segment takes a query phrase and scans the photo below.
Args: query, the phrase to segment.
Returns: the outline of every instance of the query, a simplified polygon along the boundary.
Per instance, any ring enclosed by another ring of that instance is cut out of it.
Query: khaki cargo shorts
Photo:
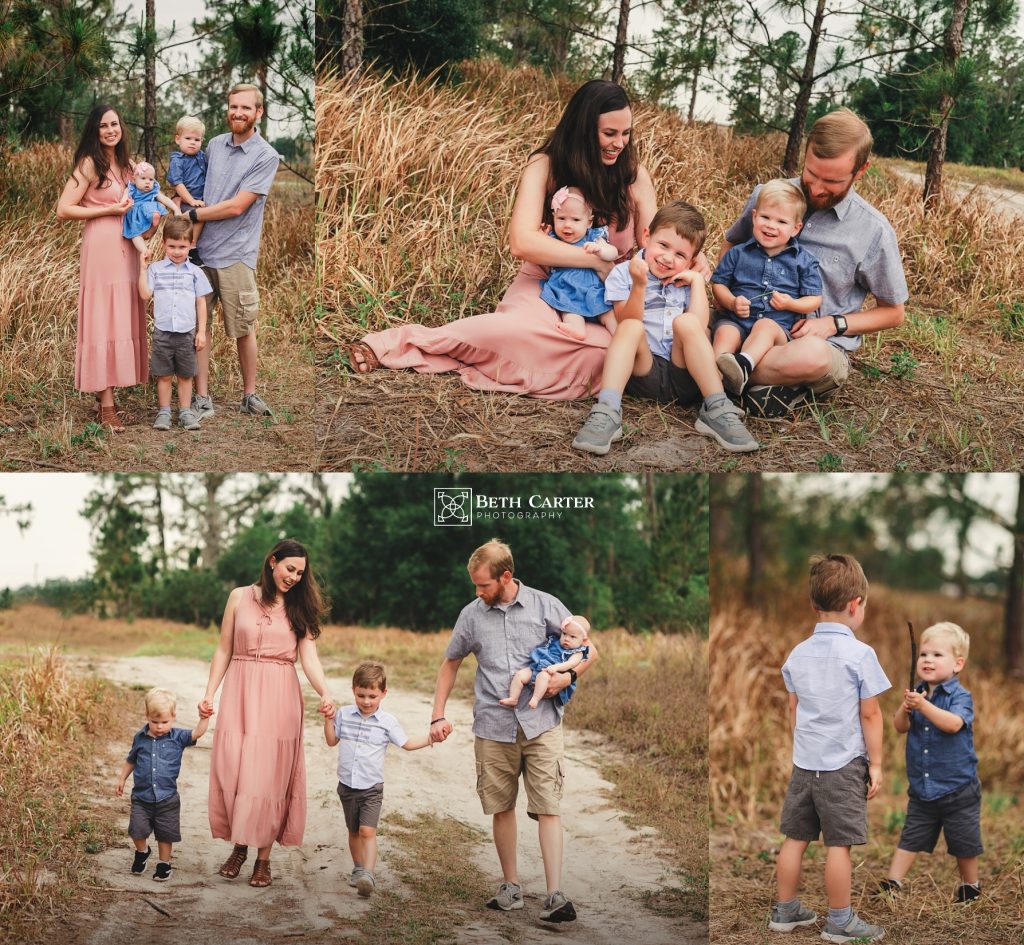
[[[207,297],[208,318],[216,301],[220,300],[223,320],[226,336],[237,339],[252,334],[256,327],[259,305],[259,295],[254,271],[241,261],[224,268],[203,267],[213,289],[213,294]]]
[[[528,814],[535,819],[539,815],[559,815],[564,781],[563,757],[564,747],[562,726],[560,724],[531,740],[526,739],[521,727],[517,727],[517,739],[515,743],[507,743],[476,737],[474,746],[476,763],[477,789],[485,816],[515,809],[517,799],[519,776],[522,772],[528,802],[527,807]]]

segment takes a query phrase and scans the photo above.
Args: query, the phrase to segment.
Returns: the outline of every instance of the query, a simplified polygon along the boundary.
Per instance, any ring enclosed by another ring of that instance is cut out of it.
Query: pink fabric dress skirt
[[[436,327],[406,325],[369,334],[363,340],[371,347],[382,365],[393,369],[410,368],[423,373],[457,371],[468,388],[524,394],[542,399],[567,400],[595,395],[599,391],[604,359],[611,335],[598,323],[586,323],[584,340],[577,341],[558,330],[559,318],[556,311],[540,299],[540,283],[549,273],[543,266],[525,262],[494,312],[469,317]],[[632,226],[610,231],[609,240],[619,251],[620,259],[634,246]]]
[[[266,612],[258,601],[258,589],[249,587],[240,600],[234,616],[234,652],[224,679],[213,742],[209,792],[209,818],[212,836],[253,847],[269,847],[274,841],[284,845],[300,845],[303,839],[306,814],[306,776],[302,735],[303,705],[301,690],[295,667],[297,640],[288,623],[283,605]]]
[[[146,383],[148,379],[148,364],[146,310],[138,292],[139,264],[138,254],[133,244],[122,237],[122,216],[107,215],[85,221],[81,247],[79,307],[75,368],[75,387],[81,392],[96,392],[111,387],[125,387]],[[114,179],[109,186],[98,188],[90,184],[80,204],[84,207],[110,206],[122,200],[126,188],[124,182]]]

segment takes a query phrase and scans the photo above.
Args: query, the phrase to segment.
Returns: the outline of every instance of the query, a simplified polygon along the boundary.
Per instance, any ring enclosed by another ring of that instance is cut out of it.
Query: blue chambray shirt
[[[645,289],[643,323],[648,344],[652,353],[667,360],[671,357],[673,336],[672,325],[676,317],[686,311],[690,300],[690,286],[664,285],[649,272]],[[615,266],[605,281],[605,297],[610,308],[614,302],[627,300],[632,290],[632,278],[629,273],[629,260]]]
[[[973,743],[973,702],[971,694],[954,678],[935,686],[930,702],[936,707],[960,716],[965,724],[955,733],[942,732],[919,711],[911,712],[906,749],[906,762],[910,793],[921,800],[935,800],[973,783],[977,776],[977,758]]]
[[[758,319],[764,317],[780,320],[788,314],[790,323],[805,316],[772,309],[769,297],[760,297],[772,291],[778,291],[797,298],[822,294],[822,281],[817,259],[794,238],[774,256],[770,256],[752,237],[746,242],[727,251],[715,269],[710,282],[724,285],[737,296],[752,299],[750,319]]]
[[[206,177],[207,165],[205,153],[201,150],[194,155],[187,155],[179,151],[172,152],[167,173],[168,183],[172,185],[171,190],[179,183],[183,184],[194,199],[203,199]]]
[[[821,622],[815,625],[813,635],[793,648],[781,670],[787,690],[796,694],[798,700],[792,762],[799,768],[817,771],[838,770],[856,758],[867,756],[860,715],[860,702],[888,690],[891,686],[872,648],[856,639],[851,629],[839,623]]]
[[[176,781],[180,772],[182,756],[185,749],[195,745],[191,730],[176,727],[156,739],[148,733],[148,724],[135,735],[126,760],[134,764],[132,798],[153,803],[169,799],[177,793]]]
[[[189,332],[197,327],[196,299],[213,293],[212,286],[203,270],[187,260],[176,266],[168,257],[149,265],[147,269],[147,284],[154,294],[154,327],[162,331],[179,332]]]
[[[379,708],[369,716],[363,716],[357,706],[351,705],[338,710],[334,720],[335,735],[340,739],[339,746],[338,777],[340,782],[353,789],[361,790],[372,787],[383,781],[385,756],[388,745],[393,744],[400,747],[406,743],[408,737],[395,716]]]
[[[460,614],[445,652],[445,659],[463,659],[471,653],[478,659],[475,686],[473,733],[478,737],[506,743],[515,743],[518,723],[527,739],[533,739],[561,723],[563,707],[557,699],[542,699],[537,709],[527,707],[532,692],[525,686],[516,709],[510,709],[498,704],[499,699],[507,697],[513,675],[530,662],[531,651],[549,636],[560,636],[562,623],[571,613],[557,598],[516,581],[519,590],[513,602],[490,607],[478,598],[465,606]]]

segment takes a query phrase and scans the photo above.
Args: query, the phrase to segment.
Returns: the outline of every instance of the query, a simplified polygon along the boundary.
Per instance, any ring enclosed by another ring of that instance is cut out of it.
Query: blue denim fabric
[[[176,781],[180,771],[183,751],[194,744],[191,729],[174,728],[157,739],[148,734],[148,724],[136,733],[126,760],[134,764],[132,798],[153,803],[168,799],[177,793]]]
[[[182,183],[194,199],[203,199],[205,186],[207,165],[205,153],[201,150],[194,155],[186,155],[179,151],[174,151],[171,155],[167,175],[168,182],[171,186],[172,191],[177,184]]]
[[[935,800],[972,783],[977,777],[977,757],[973,744],[973,701],[971,695],[955,677],[935,687],[930,700],[934,706],[959,716],[964,720],[963,726],[955,733],[944,733],[919,712],[912,712],[906,747],[906,763],[911,795],[924,800]]]

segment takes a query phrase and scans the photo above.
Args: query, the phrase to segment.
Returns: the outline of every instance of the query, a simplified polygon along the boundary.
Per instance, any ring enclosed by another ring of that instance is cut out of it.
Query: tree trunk
[[[268,110],[269,103],[268,100],[268,68],[266,64],[261,64],[257,70],[258,81],[260,90],[264,100],[264,108],[260,123],[260,134],[266,140],[269,117]]]
[[[157,554],[161,573],[166,574],[168,570],[165,521],[163,509],[163,494],[162,473],[156,473],[154,477],[154,493],[155,523],[157,531],[158,543]]]
[[[701,69],[701,55],[703,51],[706,28],[706,18],[702,16],[699,19],[699,29],[697,45],[697,54],[693,70],[692,82],[689,106],[687,119],[689,124],[693,124],[695,116],[695,108],[699,85],[699,80]]]
[[[221,554],[223,523],[222,508],[217,495],[229,474],[215,473],[208,473],[203,475],[205,494],[203,529],[203,542],[201,554],[201,564],[204,569],[212,570]]]
[[[156,45],[155,0],[146,0],[145,25],[145,60],[144,91],[143,148],[143,153],[147,162],[155,165],[156,153]]]
[[[358,77],[362,70],[364,49],[363,38],[363,23],[362,0],[345,0],[343,15],[340,66],[341,76],[353,79]]]
[[[793,176],[798,172],[801,146],[813,88],[815,61],[825,13],[825,0],[818,0],[812,24],[803,71],[801,77],[783,163],[784,176]]]
[[[1005,617],[1003,648],[1006,667],[1014,676],[1024,676],[1024,473],[1018,473],[1018,496],[1013,538],[1013,558],[1009,577]]]
[[[757,605],[764,574],[764,543],[762,501],[763,482],[760,473],[753,473],[748,475],[746,487],[747,507],[747,545],[749,565],[746,588],[746,601],[748,606],[753,607]]]
[[[932,130],[929,137],[929,149],[925,175],[923,197],[926,210],[934,208],[939,202],[941,195],[943,167],[947,148],[950,116],[956,104],[956,98],[944,92],[940,100],[938,113],[939,123]],[[963,47],[963,32],[967,9],[970,0],[955,0],[951,17],[945,36],[943,55],[943,66],[947,81],[951,81],[952,74],[961,56]]]
[[[624,60],[626,48],[628,25],[630,10],[630,0],[620,0],[618,25],[614,49],[611,80],[617,83],[621,83],[624,70]]]
[[[647,470],[644,474],[644,487],[649,523],[651,541],[656,542],[658,538],[658,508],[657,503],[655,473]]]

